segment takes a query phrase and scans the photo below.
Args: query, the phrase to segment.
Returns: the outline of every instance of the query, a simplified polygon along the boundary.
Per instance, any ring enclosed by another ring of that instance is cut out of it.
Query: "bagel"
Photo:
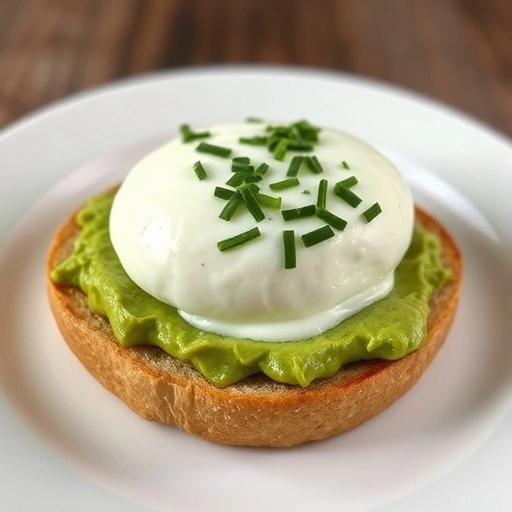
[[[398,360],[373,359],[344,365],[333,377],[317,380],[305,387],[276,382],[259,373],[223,388],[216,387],[190,365],[175,358],[157,347],[142,345],[123,349],[116,340],[107,319],[92,312],[89,308],[86,295],[78,288],[58,284],[50,278],[51,271],[71,253],[79,230],[74,213],[62,224],[53,237],[47,260],[47,290],[52,312],[62,335],[71,350],[90,374],[140,416],[146,419],[178,427],[194,435],[214,442],[235,445],[286,447],[326,438],[353,428],[375,416],[402,396],[413,386],[428,367],[445,340],[455,315],[460,293],[463,270],[461,255],[454,239],[436,219],[416,207],[416,222],[426,230],[435,234],[440,240],[442,262],[450,272],[450,277],[431,297],[427,327],[427,338],[420,348]]]

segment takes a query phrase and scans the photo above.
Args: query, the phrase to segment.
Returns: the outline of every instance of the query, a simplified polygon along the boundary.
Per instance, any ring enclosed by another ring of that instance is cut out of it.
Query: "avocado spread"
[[[81,229],[72,255],[51,272],[51,278],[59,284],[79,287],[87,294],[90,308],[96,313],[108,318],[115,336],[123,348],[143,344],[156,345],[174,357],[190,363],[214,385],[222,387],[235,383],[254,373],[263,373],[275,381],[306,386],[316,379],[332,377],[343,364],[360,360],[379,358],[386,359],[398,359],[420,347],[426,338],[430,296],[450,277],[440,258],[440,242],[436,236],[416,225],[409,249],[395,272],[395,287],[388,296],[362,310],[321,335],[300,341],[286,342],[263,342],[229,337],[199,330],[186,323],[175,308],[159,301],[142,290],[127,276],[110,242],[109,229],[109,218],[114,192],[109,192],[90,199],[77,215],[76,220]]]

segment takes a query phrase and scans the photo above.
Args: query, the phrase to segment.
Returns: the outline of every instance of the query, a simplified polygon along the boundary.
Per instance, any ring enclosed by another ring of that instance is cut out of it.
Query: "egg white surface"
[[[138,286],[161,301],[177,308],[185,320],[199,328],[221,334],[267,341],[286,341],[306,338],[320,333],[388,293],[393,285],[393,272],[407,250],[412,235],[414,211],[411,193],[398,171],[390,161],[366,143],[347,134],[323,127],[319,134],[319,142],[311,153],[288,151],[283,162],[275,160],[266,147],[241,144],[239,138],[265,134],[265,124],[245,123],[228,123],[208,128],[212,135],[205,142],[233,149],[229,159],[197,152],[198,141],[184,143],[177,138],[147,156],[132,169],[117,194],[111,211],[110,230],[112,243],[126,272]],[[255,166],[265,162],[271,167],[258,185],[261,193],[282,197],[281,210],[263,207],[265,219],[257,223],[243,204],[229,222],[218,217],[226,201],[214,196],[215,186],[231,188],[224,183],[231,177],[231,158],[247,155]],[[286,222],[282,219],[281,211],[316,203],[318,183],[321,178],[328,179],[327,209],[348,222],[344,231],[333,230],[336,236],[311,247],[304,247],[300,236],[322,226],[326,223],[315,216]],[[301,185],[278,192],[272,191],[267,185],[284,179],[292,157],[298,154],[315,154],[323,167],[322,174],[314,174],[303,164],[298,175]],[[354,209],[333,193],[334,183],[355,175],[359,182],[351,188],[363,201]],[[216,242],[256,227],[260,228],[261,236],[239,247],[221,253]],[[297,265],[294,269],[284,269],[282,233],[284,229],[295,229]],[[377,201],[383,212],[368,223],[360,215]],[[198,159],[206,170],[207,178],[199,181],[192,168]],[[351,169],[346,169],[340,164],[345,160]]]

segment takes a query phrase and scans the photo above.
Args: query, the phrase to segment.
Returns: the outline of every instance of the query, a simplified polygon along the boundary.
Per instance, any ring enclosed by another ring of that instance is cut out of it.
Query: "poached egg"
[[[279,161],[265,145],[249,144],[239,141],[256,137],[264,138],[274,123],[224,123],[208,128],[208,138],[185,142],[178,137],[142,159],[129,173],[116,195],[110,217],[111,241],[125,271],[140,288],[159,300],[176,308],[184,319],[197,328],[229,336],[265,341],[294,341],[318,335],[365,307],[387,295],[393,287],[393,274],[409,246],[413,230],[414,210],[411,192],[393,163],[366,143],[348,134],[322,127],[312,150],[288,150]],[[215,195],[216,186],[236,193],[238,187],[225,184],[233,175],[232,160],[246,156],[254,169],[266,162],[268,169],[253,186],[254,192],[281,199],[279,208],[260,205],[265,217],[257,221],[242,200],[229,221],[218,217],[228,201]],[[326,180],[325,210],[346,222],[345,228],[330,226],[330,237],[308,247],[302,236],[330,224],[319,213],[285,221],[282,211],[318,204],[320,180]],[[218,242],[256,228],[260,235],[246,243],[224,251],[219,250]],[[284,268],[283,230],[293,230],[296,261],[294,268]],[[297,156],[305,156],[292,187],[276,190],[275,183],[286,180],[292,159]],[[197,150],[201,142],[230,150],[227,157]],[[336,193],[341,186],[358,199],[352,204]],[[315,156],[321,167],[314,172],[308,167],[306,157]],[[199,161],[206,176],[200,179],[193,168]],[[375,217],[364,214],[376,204],[378,213]]]

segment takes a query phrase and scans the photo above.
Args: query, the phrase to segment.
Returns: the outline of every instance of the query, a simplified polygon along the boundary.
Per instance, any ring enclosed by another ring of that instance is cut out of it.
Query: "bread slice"
[[[122,348],[116,341],[107,320],[92,313],[88,308],[86,296],[77,288],[60,286],[47,278],[47,289],[52,310],[60,330],[70,348],[86,369],[107,389],[143,418],[176,426],[194,435],[219,443],[243,445],[285,447],[328,437],[355,427],[381,412],[405,393],[414,385],[433,359],[446,337],[456,312],[462,277],[461,255],[453,239],[436,220],[421,210],[416,211],[416,221],[439,236],[442,244],[442,259],[452,272],[451,278],[432,298],[428,324],[428,341],[424,346],[403,358],[395,361],[375,360],[353,363],[343,367],[334,377],[315,381],[307,388],[275,382],[263,375],[256,375],[222,389],[215,387],[193,368],[155,347],[145,346]],[[78,228],[72,215],[55,234],[48,256],[47,273],[71,253]]]

